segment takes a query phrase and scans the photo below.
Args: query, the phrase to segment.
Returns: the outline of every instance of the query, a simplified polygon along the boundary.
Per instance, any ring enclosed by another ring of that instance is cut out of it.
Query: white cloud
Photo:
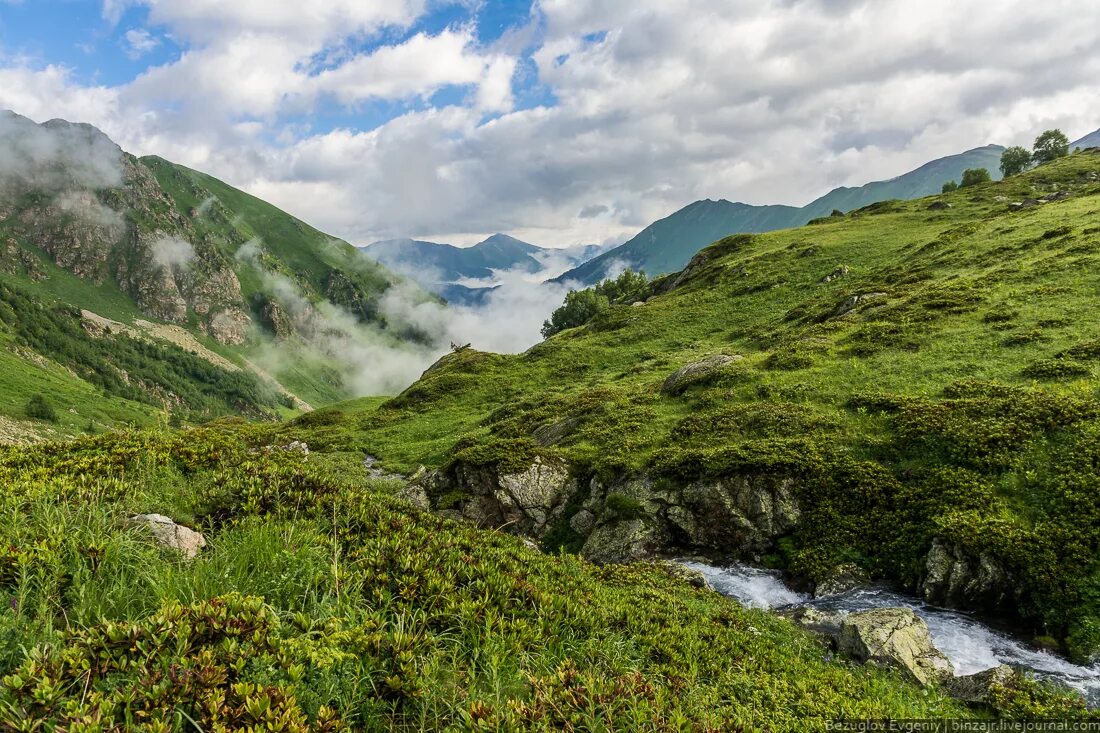
[[[531,23],[488,48],[476,44],[472,28],[455,27],[433,34],[405,32],[430,6],[424,1],[343,0],[303,3],[143,0],[151,27],[163,27],[190,46],[181,58],[121,87],[81,87],[58,67],[0,69],[0,103],[39,119],[60,115],[94,122],[135,153],[157,153],[230,180],[332,233],[359,242],[402,235],[464,242],[500,230],[542,244],[618,241],[694,199],[722,197],[754,203],[803,203],[832,187],[894,176],[932,158],[990,142],[1029,143],[1042,128],[1059,126],[1076,137],[1100,127],[1100,5],[1086,0],[984,2],[980,0],[777,0],[768,4],[747,0],[539,0]],[[407,111],[373,129],[314,132],[299,122],[330,104],[427,99],[438,89],[455,85],[469,89],[461,102],[448,108]],[[556,105],[514,110],[517,81],[533,71]],[[124,0],[108,0],[104,14],[116,16]],[[536,49],[519,73],[519,55],[525,46]],[[354,52],[365,38],[373,51]]]
[[[135,28],[128,31],[124,34],[124,38],[127,55],[132,59],[137,59],[153,50],[159,46],[161,42],[158,38],[154,36],[148,31],[142,28]]]

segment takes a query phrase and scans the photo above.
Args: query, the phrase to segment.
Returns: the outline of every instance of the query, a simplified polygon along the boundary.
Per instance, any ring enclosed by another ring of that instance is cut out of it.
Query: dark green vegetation
[[[776,544],[771,561],[813,580],[846,561],[913,589],[919,581],[934,537],[976,557],[990,558],[1005,570],[1008,596],[988,601],[988,611],[1013,614],[1036,634],[1055,637],[1078,660],[1100,650],[1100,391],[1100,325],[1095,305],[1100,286],[1100,152],[1080,152],[999,183],[978,184],[937,198],[883,202],[797,230],[729,237],[702,251],[682,273],[651,282],[645,306],[611,305],[583,327],[563,331],[520,356],[500,356],[468,350],[449,356],[392,402],[349,403],[296,426],[313,443],[369,451],[394,471],[454,461],[521,466],[539,452],[562,456],[582,479],[645,473],[669,487],[722,476],[776,476],[792,480],[802,512],[798,526]],[[664,379],[684,365],[718,353],[744,356],[677,393],[661,394]],[[540,426],[567,424],[566,435],[551,448],[540,448],[531,437]]]
[[[1071,148],[1089,147],[1088,137],[1071,145],[1064,133],[1057,129],[1045,131],[1036,138],[1031,152],[1022,147],[1010,147],[1002,153],[1000,169],[1004,177],[1016,175],[1026,170],[1034,164],[1048,163],[1069,154]]]
[[[226,370],[169,342],[137,339],[123,333],[92,337],[86,329],[79,311],[62,306],[46,307],[25,293],[0,283],[0,321],[14,334],[17,344],[68,369],[78,377],[107,395],[172,411],[177,419],[200,420],[220,415],[239,414],[260,418],[272,417],[271,408],[292,406],[250,372]],[[57,422],[56,412],[50,418],[41,406],[34,412],[28,407],[27,416]]]
[[[963,173],[961,181],[959,185],[960,188],[965,188],[990,182],[992,179],[988,170],[983,168],[978,169],[968,169]]]
[[[916,688],[895,674],[831,659],[819,640],[789,623],[674,579],[657,565],[596,567],[574,556],[554,556],[527,549],[519,539],[444,520],[387,496],[394,485],[367,480],[359,454],[310,454],[270,448],[273,430],[234,421],[177,434],[139,433],[95,437],[68,444],[0,449],[0,545],[0,583],[6,598],[0,618],[0,724],[9,730],[163,731],[216,730],[326,731],[441,730],[800,731],[822,727],[824,717],[957,717],[968,712],[935,691]],[[142,512],[162,512],[203,531],[209,544],[194,561],[183,561],[126,519]],[[1006,715],[1080,711],[1072,702],[1027,686],[1003,692],[997,707]]]
[[[563,330],[584,325],[614,304],[633,304],[638,298],[646,296],[648,280],[644,273],[636,273],[631,270],[626,270],[617,277],[607,279],[592,288],[580,290],[572,290],[568,293],[562,306],[553,312],[550,319],[545,321],[541,330],[544,337],[549,337]]]
[[[1061,130],[1055,129],[1045,131],[1037,137],[1033,146],[1032,157],[1033,162],[1037,164],[1049,163],[1059,158],[1068,155],[1070,150],[1070,141]]]
[[[627,242],[577,267],[558,278],[558,282],[576,282],[592,285],[607,277],[609,267],[623,264],[653,276],[674,272],[684,267],[695,253],[716,240],[735,233],[764,232],[802,225],[814,219],[827,216],[834,210],[845,212],[880,201],[895,199],[912,199],[938,192],[943,181],[958,179],[967,168],[986,168],[996,171],[1002,147],[991,145],[933,161],[889,181],[873,182],[856,188],[839,187],[803,207],[777,205],[753,206],[737,202],[704,200],[698,201],[651,225]]]

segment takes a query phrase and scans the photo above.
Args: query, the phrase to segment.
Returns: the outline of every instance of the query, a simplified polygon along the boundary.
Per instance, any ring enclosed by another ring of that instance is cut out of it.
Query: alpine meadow
[[[598,3],[587,0],[266,3],[151,0],[0,1],[0,191],[0,730],[32,732],[400,731],[739,732],[854,730],[1083,730],[1100,725],[1100,130],[1100,10],[1091,3],[742,2]]]

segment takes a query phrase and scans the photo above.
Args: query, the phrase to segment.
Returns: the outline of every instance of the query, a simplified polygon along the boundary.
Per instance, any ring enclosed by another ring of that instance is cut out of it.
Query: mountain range
[[[873,182],[857,187],[838,187],[803,207],[775,205],[757,206],[723,200],[703,200],[694,202],[648,227],[627,242],[581,264],[556,278],[556,282],[573,282],[589,285],[596,283],[615,270],[628,267],[656,276],[680,270],[698,250],[716,240],[733,233],[756,233],[799,226],[836,211],[847,212],[878,202],[892,199],[909,200],[939,193],[945,181],[960,181],[963,171],[972,168],[986,168],[994,180],[1000,180],[1000,157],[1004,148],[998,145],[987,145],[958,154],[934,160],[890,180]],[[1100,146],[1100,129],[1071,144],[1071,148]]]
[[[757,233],[799,226],[837,210],[845,212],[887,199],[913,199],[940,192],[944,181],[960,179],[963,171],[970,168],[987,168],[995,179],[1000,177],[999,162],[1003,147],[988,145],[927,163],[914,170],[887,181],[872,182],[862,186],[837,188],[802,207],[778,205],[751,205],[722,199],[697,201],[652,224],[628,241],[559,276],[555,281],[594,284],[616,269],[627,267],[657,276],[682,269],[696,252],[712,242],[733,233]]]
[[[381,240],[361,248],[366,255],[393,271],[412,279],[426,289],[455,304],[477,304],[495,288],[494,279],[500,272],[516,270],[527,273],[539,273],[548,267],[577,265],[599,254],[602,248],[597,245],[583,245],[560,249],[546,249],[498,232],[470,247],[410,239]]]
[[[275,414],[284,406],[326,403],[349,395],[336,359],[325,356],[337,325],[328,314],[336,307],[353,321],[396,341],[420,337],[388,321],[379,304],[383,294],[403,279],[361,254],[356,248],[212,177],[159,158],[130,156],[95,127],[55,120],[39,124],[10,112],[0,113],[0,302],[1,368],[10,376],[0,386],[0,413],[17,420],[29,398],[42,393],[73,409],[63,413],[59,429],[139,421],[160,409],[196,419],[226,413]],[[118,402],[90,398],[95,389]],[[410,297],[432,297],[409,286]]]

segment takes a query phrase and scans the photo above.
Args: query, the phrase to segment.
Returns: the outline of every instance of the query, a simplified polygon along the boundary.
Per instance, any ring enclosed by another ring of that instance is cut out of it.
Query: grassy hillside
[[[209,176],[155,157],[139,159],[127,154],[94,127],[55,120],[40,125],[10,112],[0,112],[0,145],[9,152],[10,164],[0,171],[0,284],[7,310],[0,328],[12,364],[30,364],[51,374],[49,395],[67,415],[83,415],[84,429],[130,423],[147,424],[166,411],[176,420],[197,420],[228,413],[265,417],[349,398],[359,365],[348,363],[347,348],[369,332],[376,343],[419,344],[427,338],[405,323],[389,323],[379,304],[385,293],[402,280],[346,243],[326,235],[270,205]],[[0,388],[0,414],[21,421],[29,391],[45,384],[42,378],[19,375]],[[68,418],[47,426],[25,420],[10,427],[11,434],[72,435],[75,427]],[[96,411],[94,393],[127,404],[123,410]],[[402,296],[413,301],[432,297],[405,282]]]
[[[291,429],[307,430],[311,443],[368,451],[394,471],[461,461],[469,465],[523,467],[539,454],[563,457],[582,484],[644,473],[661,492],[720,477],[778,476],[791,481],[802,509],[798,526],[777,541],[766,560],[812,580],[847,561],[913,589],[920,582],[931,543],[937,538],[1003,567],[1009,596],[997,609],[1084,659],[1100,650],[1100,433],[1097,429],[1100,344],[1100,153],[1083,152],[1009,180],[915,201],[890,201],[799,229],[726,238],[700,253],[683,273],[656,282],[648,303],[613,307],[584,327],[563,332],[519,356],[464,351],[446,357],[407,392],[379,407],[375,402],[341,405]],[[717,353],[743,357],[670,394],[660,389],[668,376],[684,365]],[[578,507],[570,505],[552,542],[576,550],[578,540],[565,525]],[[562,437],[549,448],[535,443],[533,432],[552,425]]]
[[[968,710],[932,689],[919,689],[895,673],[834,659],[817,638],[778,618],[695,588],[652,563],[598,568],[576,557],[539,554],[516,538],[441,519],[390,497],[394,484],[367,479],[358,454],[310,454],[270,447],[269,430],[233,421],[179,434],[133,433],[45,447],[0,449],[0,475],[8,489],[0,498],[0,582],[12,603],[0,618],[0,724],[15,730],[420,730],[799,731],[823,729],[825,718],[947,718],[967,715],[1080,714],[1073,702],[1026,685],[998,697],[995,710]],[[207,547],[187,563],[127,519],[145,511],[162,513],[205,532]]]
[[[681,270],[698,250],[720,238],[736,233],[757,233],[799,226],[837,210],[845,212],[877,202],[893,199],[914,199],[939,192],[946,181],[959,181],[964,170],[971,168],[987,168],[995,180],[1000,177],[999,164],[1002,146],[990,145],[932,161],[914,170],[889,180],[869,183],[858,187],[840,187],[802,207],[776,205],[756,206],[726,201],[698,201],[649,226],[629,241],[579,266],[559,277],[555,281],[593,284],[604,278],[617,265],[626,265],[654,276]]]

